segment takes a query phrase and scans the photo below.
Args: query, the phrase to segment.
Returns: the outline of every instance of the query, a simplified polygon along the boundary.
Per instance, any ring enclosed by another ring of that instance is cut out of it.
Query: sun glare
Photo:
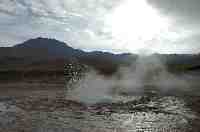
[[[121,47],[122,47],[131,52],[137,52],[144,49],[148,46],[148,42],[153,39],[159,36],[159,34],[163,31],[167,29],[169,24],[167,20],[163,17],[144,0],[136,0],[138,1],[132,0],[125,0],[108,15],[106,17],[105,22],[112,34],[113,39],[120,43]]]

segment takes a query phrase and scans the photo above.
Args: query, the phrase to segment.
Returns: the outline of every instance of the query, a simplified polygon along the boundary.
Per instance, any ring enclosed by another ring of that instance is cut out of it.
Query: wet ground
[[[63,88],[64,84],[57,84],[18,83],[8,84],[1,84],[0,101],[0,132],[200,132],[200,96],[197,94],[189,94],[188,90],[186,95],[181,94],[161,95],[159,93],[151,95],[146,94],[142,95],[133,95],[115,96],[112,101],[108,102],[93,104],[88,105],[63,98]]]

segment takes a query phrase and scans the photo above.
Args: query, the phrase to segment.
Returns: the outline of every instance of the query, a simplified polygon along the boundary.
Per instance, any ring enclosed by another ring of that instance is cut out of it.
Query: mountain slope
[[[53,39],[41,38],[37,38],[35,39],[31,39],[21,44],[15,45],[14,48],[19,49],[24,49],[28,50],[27,49],[37,50],[41,49],[39,50],[44,50],[44,52],[48,52],[45,54],[47,54],[49,58],[57,58],[72,57],[76,55],[77,54],[81,54],[82,52],[82,51],[74,49],[63,42],[61,42],[57,40]]]
[[[76,60],[80,62],[91,66],[104,72],[111,73],[109,72],[114,72],[118,66],[118,65],[125,64],[132,61],[129,60],[133,59],[132,54],[114,54],[107,52],[96,51],[92,52],[87,52],[77,49],[75,49],[69,46],[65,43],[54,39],[41,38],[37,38],[35,39],[31,39],[21,44],[18,44],[12,47],[4,48],[0,48],[0,64],[4,65],[4,67],[8,67],[8,64],[11,68],[22,67],[19,69],[24,69],[22,68],[26,67],[29,69],[35,67],[35,69],[40,69],[38,68],[44,69],[44,67],[53,67],[56,69],[62,69],[64,64],[69,62],[73,60]],[[51,65],[56,65],[54,66],[49,66]],[[58,65],[55,63],[59,63]],[[55,60],[60,60],[58,61]]]

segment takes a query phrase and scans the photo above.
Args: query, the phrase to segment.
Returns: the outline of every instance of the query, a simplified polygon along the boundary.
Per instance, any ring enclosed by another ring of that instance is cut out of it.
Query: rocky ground
[[[182,96],[178,95],[160,95],[158,94],[154,95],[132,96],[115,96],[112,101],[103,103],[91,104],[90,105],[65,99],[63,95],[63,90],[64,84],[58,83],[39,84],[31,82],[21,83],[1,83],[0,100],[0,132],[200,132],[200,118],[200,96],[191,94]]]

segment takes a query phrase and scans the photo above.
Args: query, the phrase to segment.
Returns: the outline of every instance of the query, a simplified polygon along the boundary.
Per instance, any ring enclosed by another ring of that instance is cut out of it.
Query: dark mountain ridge
[[[77,54],[81,54],[83,51],[75,49],[74,49],[63,42],[61,42],[57,40],[53,39],[41,38],[40,37],[35,39],[30,39],[30,40],[23,42],[25,43],[15,45],[13,48],[22,49],[42,50],[44,51],[49,58],[59,58],[72,57],[76,55]]]
[[[119,65],[128,65],[134,63],[138,56],[139,55],[127,53],[121,54],[115,54],[107,52],[96,51],[90,52],[86,52],[79,49],[75,49],[71,47],[65,43],[54,39],[43,38],[39,37],[40,38],[31,39],[24,42],[16,45],[12,47],[0,47],[0,65],[1,63],[0,69],[7,67],[12,67],[10,68],[22,67],[26,66],[27,67],[37,66],[43,67],[49,67],[62,69],[64,64],[72,60],[76,60],[82,63],[89,65],[107,72],[114,72]],[[194,67],[192,66],[198,67],[200,64],[199,59],[200,61],[200,55],[183,55],[173,54],[169,55],[157,54],[153,55],[158,57],[166,64],[176,69],[176,67],[181,65],[181,68],[190,67]],[[49,66],[54,65],[56,66]]]
[[[82,63],[92,66],[97,69],[105,70],[109,72],[111,71],[111,72],[115,71],[117,66],[120,64],[126,64],[131,61],[129,60],[137,57],[131,54],[115,54],[107,52],[96,51],[90,52],[86,52],[82,50],[72,48],[65,43],[54,39],[43,38],[39,37],[40,38],[32,39],[28,40],[20,44],[18,44],[12,47],[0,48],[0,64],[5,67],[11,67],[11,69],[16,69],[17,67],[21,67],[20,70],[23,67],[28,67],[27,70],[30,67],[33,67],[30,69],[34,69],[33,66],[37,69],[44,67],[49,67],[61,69],[65,63],[69,63],[71,61],[76,60]],[[56,66],[51,66],[51,65],[55,65]]]

